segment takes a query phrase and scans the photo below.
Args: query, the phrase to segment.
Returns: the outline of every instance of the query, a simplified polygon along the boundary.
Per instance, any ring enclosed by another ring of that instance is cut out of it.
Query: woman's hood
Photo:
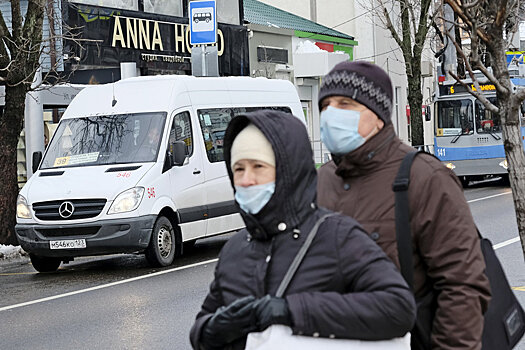
[[[231,148],[233,141],[240,131],[246,127],[250,122],[260,129],[272,146],[275,155],[276,171],[275,191],[269,202],[258,214],[252,215],[239,209],[248,230],[255,239],[267,239],[278,233],[289,231],[299,226],[315,207],[316,197],[317,174],[313,160],[313,156],[306,129],[303,123],[291,114],[270,110],[262,110],[233,118],[226,131],[224,141],[224,153],[227,170],[233,187],[233,174],[231,170]]]

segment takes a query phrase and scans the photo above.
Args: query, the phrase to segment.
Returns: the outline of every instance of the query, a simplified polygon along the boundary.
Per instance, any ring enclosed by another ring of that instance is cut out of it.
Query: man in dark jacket
[[[221,251],[216,268],[214,281],[192,328],[190,338],[194,349],[244,349],[248,332],[261,331],[273,324],[289,325],[295,334],[317,337],[379,340],[403,336],[412,327],[415,316],[415,304],[412,294],[395,266],[354,220],[343,215],[331,216],[322,223],[316,236],[282,298],[275,297],[276,291],[291,263],[316,221],[330,211],[315,206],[317,176],[305,127],[299,119],[289,114],[272,111],[261,111],[234,118],[227,129],[224,141],[226,165],[236,192],[235,197],[246,227],[229,240]]]
[[[388,75],[378,66],[364,62],[344,62],[337,65],[323,80],[319,95],[319,107],[321,111],[321,137],[323,142],[332,153],[333,159],[319,169],[318,198],[319,205],[355,218],[399,267],[395,229],[394,193],[391,186],[404,156],[415,149],[402,143],[395,133],[391,120],[392,98],[392,87]],[[485,266],[475,225],[457,177],[432,156],[417,156],[411,169],[409,191],[410,223],[413,243],[414,291],[417,301],[433,289],[437,296],[437,310],[434,317],[431,339],[432,349],[480,349],[483,326],[483,314],[487,307],[490,297],[489,282],[484,272]]]

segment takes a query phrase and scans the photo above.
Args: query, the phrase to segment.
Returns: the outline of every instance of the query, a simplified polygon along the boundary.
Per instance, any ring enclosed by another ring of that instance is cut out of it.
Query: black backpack
[[[525,332],[525,312],[511,289],[505,274],[489,240],[481,236],[478,230],[482,252],[486,263],[486,268],[485,272],[489,280],[492,294],[488,309],[484,315],[484,328],[482,338],[482,350],[495,349],[499,350],[512,349],[522,337]],[[396,235],[401,272],[408,285],[413,288],[412,242],[411,240],[408,190],[410,175],[410,169],[415,156],[423,152],[411,152],[406,155],[402,162],[397,175],[392,186],[395,196]],[[425,296],[416,300],[418,309],[416,323],[411,333],[412,349],[431,349],[431,334],[433,321],[437,305],[437,296],[432,288]]]

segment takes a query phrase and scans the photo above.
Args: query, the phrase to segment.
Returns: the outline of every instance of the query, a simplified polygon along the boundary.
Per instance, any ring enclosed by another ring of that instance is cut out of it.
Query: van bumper
[[[15,227],[16,234],[21,247],[27,252],[46,257],[72,257],[96,255],[119,253],[129,253],[143,250],[148,246],[156,216],[151,215],[134,218],[109,220],[103,220],[87,223],[64,225],[18,224]],[[50,241],[65,240],[75,240],[78,239],[85,239],[87,248],[67,249],[50,249]]]

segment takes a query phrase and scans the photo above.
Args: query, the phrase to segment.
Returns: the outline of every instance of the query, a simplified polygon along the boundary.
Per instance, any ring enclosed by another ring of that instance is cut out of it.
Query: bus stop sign
[[[205,0],[203,1],[191,1],[189,4],[189,12],[188,10],[190,27],[190,41],[191,45],[208,44],[212,44],[216,43],[217,33],[216,6],[216,0]]]

